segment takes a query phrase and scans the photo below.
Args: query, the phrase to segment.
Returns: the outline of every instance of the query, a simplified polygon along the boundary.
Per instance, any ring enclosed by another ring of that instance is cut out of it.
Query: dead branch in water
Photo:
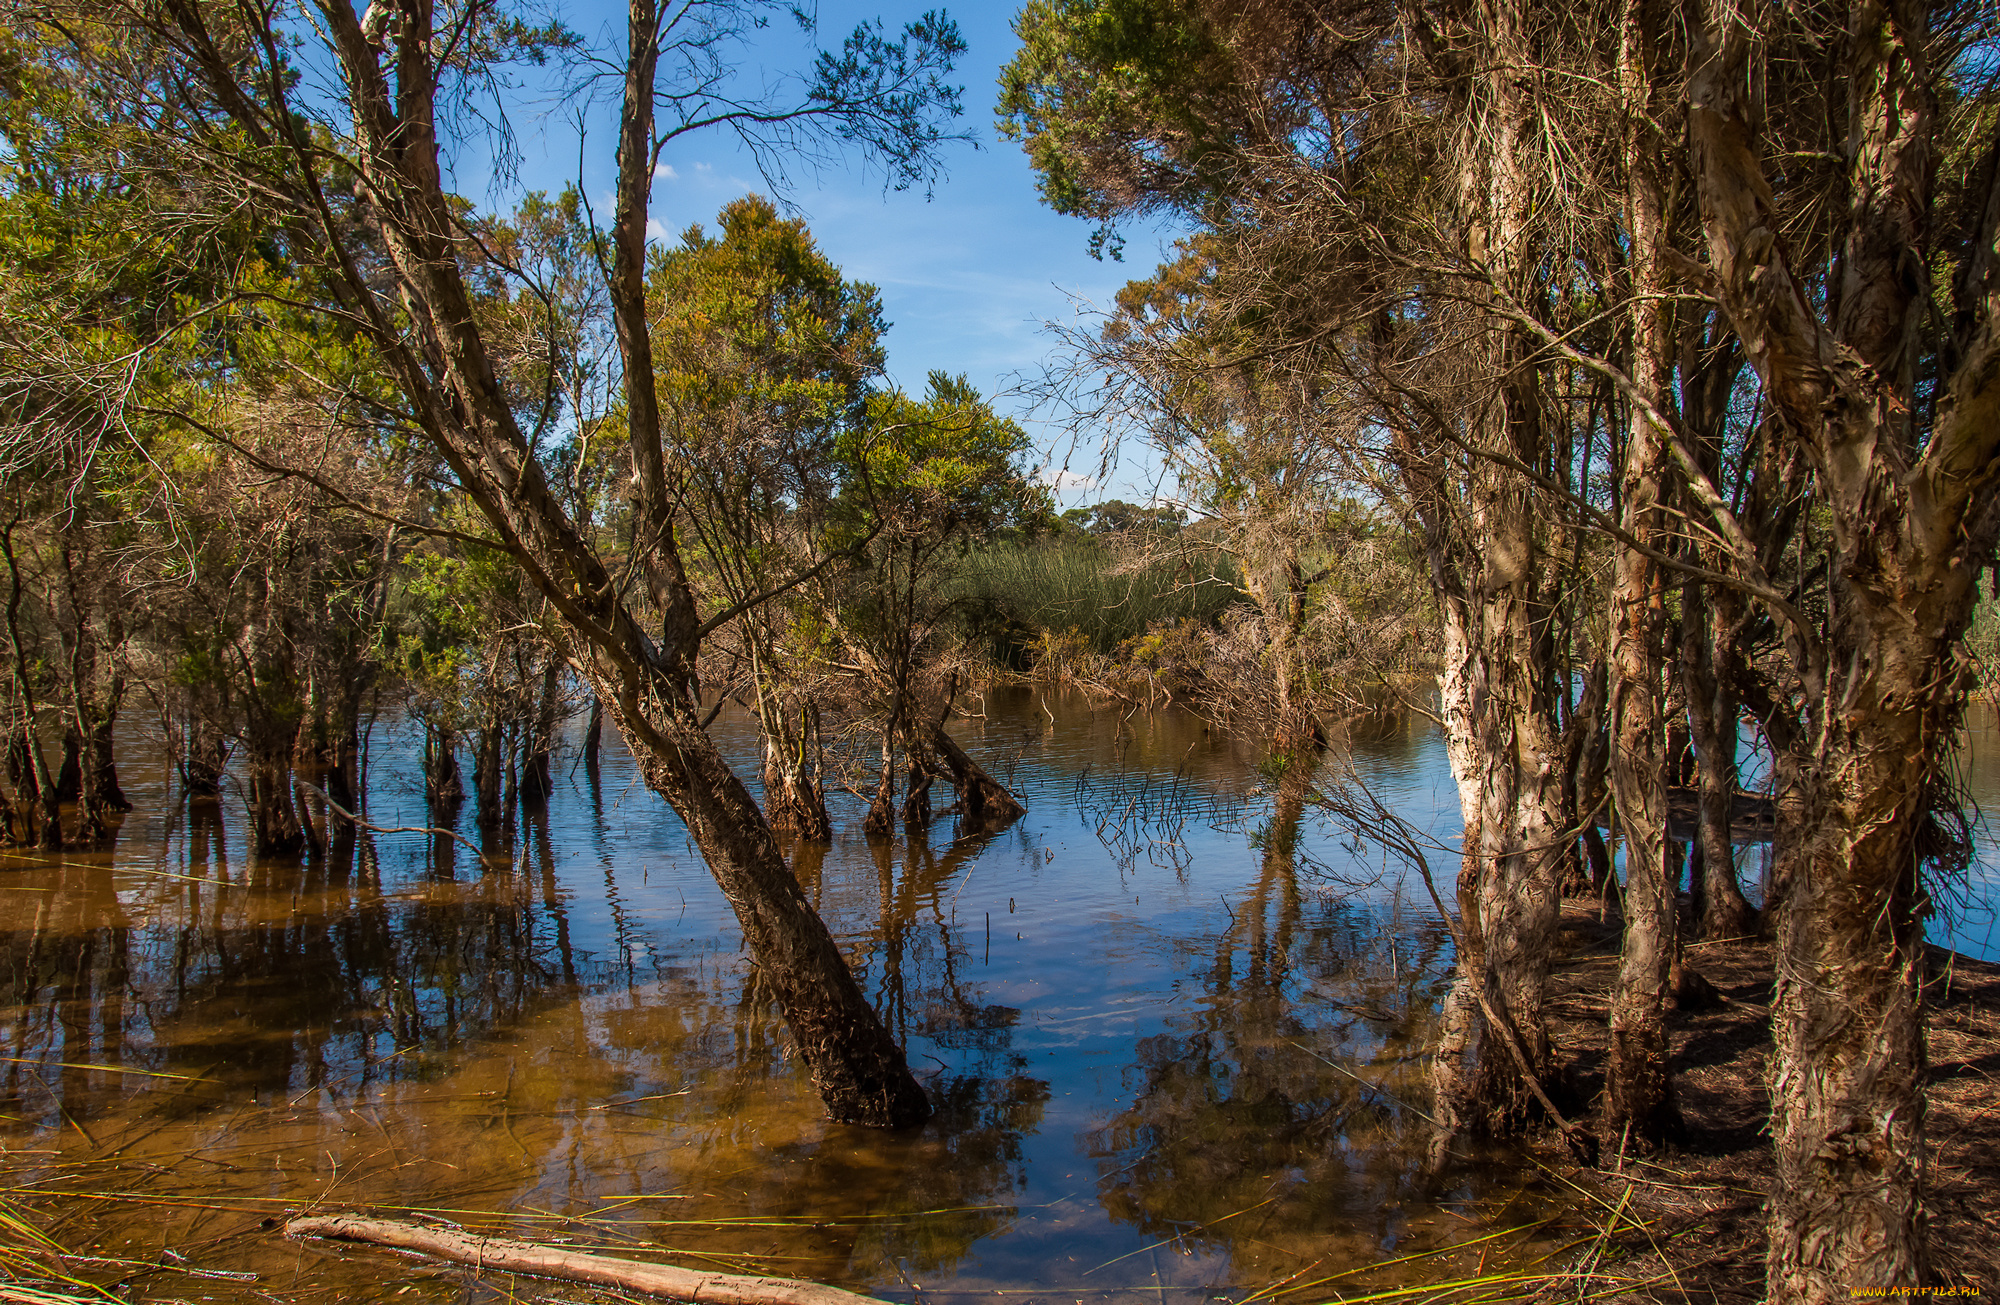
[[[343,1215],[298,1217],[286,1223],[286,1236],[297,1239],[316,1237],[373,1244],[411,1251],[482,1269],[560,1279],[673,1298],[701,1305],[882,1305],[873,1298],[820,1284],[791,1279],[703,1272],[578,1252],[507,1239],[479,1236],[453,1229]]]
[[[323,789],[295,776],[293,781],[301,788],[321,799],[331,809],[357,827],[376,833],[421,833],[450,838],[462,844],[476,856],[483,855],[482,849],[463,836],[451,830],[435,827],[411,826],[384,827],[370,823],[333,800]]]

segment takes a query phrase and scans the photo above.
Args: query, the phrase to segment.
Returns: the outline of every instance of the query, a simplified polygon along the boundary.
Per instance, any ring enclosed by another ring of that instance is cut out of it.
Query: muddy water
[[[425,833],[377,834],[303,865],[251,862],[240,804],[177,805],[155,748],[128,738],[120,774],[137,805],[110,852],[55,860],[9,853],[0,874],[0,1183],[38,1186],[59,1239],[95,1249],[141,1299],[504,1299],[512,1288],[367,1252],[287,1244],[268,1223],[303,1208],[417,1212],[542,1240],[587,1242],[684,1264],[815,1278],[897,1299],[1192,1300],[1277,1286],[1314,1293],[1450,1279],[1534,1260],[1563,1236],[1559,1224],[1425,1259],[1420,1254],[1535,1222],[1557,1206],[1517,1165],[1456,1165],[1435,1179],[1423,1172],[1421,1057],[1449,948],[1421,892],[1407,893],[1376,851],[1326,830],[1274,828],[1255,763],[1186,715],[1120,713],[1012,690],[992,695],[965,742],[1029,800],[1029,815],[1002,834],[955,840],[948,818],[923,835],[870,844],[851,805],[832,848],[800,850],[795,867],[939,1107],[926,1128],[896,1136],[828,1124],[744,955],[733,919],[675,820],[610,741],[598,771],[566,766],[551,808],[486,857]],[[1434,738],[1415,728],[1357,744],[1356,767],[1379,797],[1443,837],[1456,827],[1454,792]],[[411,737],[385,719],[371,731],[369,817],[381,826],[426,824]]]

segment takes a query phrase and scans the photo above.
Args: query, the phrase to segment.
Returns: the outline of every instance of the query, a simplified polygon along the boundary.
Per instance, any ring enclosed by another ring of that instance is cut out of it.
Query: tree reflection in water
[[[1421,1100],[1421,1078],[1404,1067],[1422,1055],[1440,990],[1433,958],[1444,942],[1431,927],[1399,941],[1378,916],[1333,893],[1302,892],[1297,854],[1309,775],[1293,769],[1281,779],[1271,813],[1252,840],[1262,849],[1255,879],[1242,891],[1200,977],[1204,999],[1168,1022],[1171,1031],[1140,1040],[1127,1078],[1132,1104],[1085,1138],[1100,1175],[1097,1191],[1108,1215],[1181,1252],[1220,1260],[1208,1270],[1223,1281],[1253,1281],[1326,1259],[1330,1231],[1355,1247],[1338,1265],[1364,1264],[1397,1246],[1432,1196],[1423,1163],[1426,1121],[1411,1099]]]
[[[1418,1172],[1402,1058],[1416,1055],[1430,1022],[1442,938],[1396,917],[1394,897],[1339,901],[1300,867],[1331,852],[1288,794],[1256,840],[1213,827],[1257,776],[1188,716],[1134,717],[996,692],[989,706],[1000,747],[1031,739],[1015,778],[1034,806],[1015,829],[953,840],[947,824],[873,843],[849,830],[830,847],[795,847],[792,866],[940,1108],[924,1129],[895,1135],[829,1126],[718,894],[614,744],[483,857],[452,838],[360,834],[300,861],[251,861],[233,807],[179,804],[133,769],[126,786],[140,802],[113,851],[12,861],[0,877],[0,1135],[17,1181],[24,1165],[58,1191],[127,1192],[166,1206],[89,1201],[62,1207],[67,1236],[144,1255],[212,1242],[217,1267],[263,1272],[362,1297],[409,1283],[396,1260],[301,1253],[258,1227],[261,1218],[305,1205],[435,1209],[477,1226],[674,1250],[895,1295],[902,1285],[1105,1289],[1273,1281],[1323,1258],[1370,1261],[1436,1214]],[[411,814],[422,792],[413,757],[378,747],[371,808],[385,825],[470,819],[470,813]],[[1134,1251],[1170,1237],[1189,1252],[1178,1276]],[[204,1282],[200,1294],[249,1302],[251,1289]]]

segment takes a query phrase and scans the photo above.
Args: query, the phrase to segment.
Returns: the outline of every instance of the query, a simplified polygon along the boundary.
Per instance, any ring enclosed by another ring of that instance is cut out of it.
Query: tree
[[[1204,542],[1221,547],[1237,560],[1244,586],[1259,608],[1273,750],[1312,768],[1325,746],[1325,728],[1315,713],[1304,635],[1313,590],[1333,575],[1334,566],[1316,564],[1355,488],[1349,475],[1352,413],[1293,368],[1267,366],[1257,339],[1258,319],[1237,312],[1227,244],[1200,240],[1182,241],[1179,259],[1124,287],[1096,340],[1073,335],[1071,372],[1089,388],[1082,400],[1085,422],[1108,429],[1130,424],[1161,457],[1182,502],[1200,516]]]
[[[620,357],[632,493],[629,585],[615,573],[521,422],[466,270],[475,259],[476,233],[445,185],[444,141],[487,124],[473,103],[480,90],[503,87],[508,68],[576,43],[561,29],[537,28],[485,6],[379,5],[361,14],[344,0],[315,5],[307,29],[282,30],[275,15],[186,0],[158,0],[96,14],[131,48],[144,44],[176,71],[156,85],[36,10],[17,13],[60,58],[88,68],[108,95],[159,107],[155,140],[179,172],[267,205],[306,275],[303,302],[317,324],[363,343],[392,388],[396,434],[428,449],[486,523],[479,543],[512,558],[548,602],[571,660],[624,734],[647,783],[675,806],[724,889],[834,1118],[895,1127],[926,1116],[925,1098],[790,873],[762,815],[703,728],[694,674],[700,645],[722,622],[702,611],[683,553],[684,512],[668,467],[645,287],[650,186],[663,151],[682,134],[713,126],[737,131],[773,163],[856,147],[904,185],[930,181],[958,92],[944,80],[963,45],[949,20],[933,14],[891,37],[870,23],[819,57],[791,103],[729,98],[730,57],[762,21],[762,5],[698,0],[662,11],[653,0],[633,0],[622,54],[616,208],[600,248],[608,257],[607,291]],[[316,58],[340,75],[339,92],[323,99],[298,94],[297,68]]]
[[[962,828],[969,833],[995,829],[1017,818],[1024,809],[1007,789],[987,774],[944,729],[960,683],[955,670],[938,675],[944,620],[954,604],[946,589],[953,561],[973,540],[1013,522],[1049,516],[1046,493],[1028,483],[1018,463],[1029,442],[1018,423],[999,417],[964,377],[933,372],[921,402],[896,390],[871,397],[866,424],[843,433],[838,449],[844,484],[845,527],[865,564],[828,588],[829,623],[844,641],[875,697],[882,738],[881,763],[865,829],[879,835],[893,830],[895,765],[899,742],[908,765],[903,820],[917,826],[927,825],[931,814],[928,792],[933,776],[945,774],[957,793]]]
[[[1537,479],[1576,486],[1589,462],[1588,427],[1557,418],[1550,373],[1531,334],[1495,305],[1556,298],[1544,279],[1565,263],[1528,219],[1537,202],[1537,115],[1511,69],[1532,67],[1533,26],[1521,5],[1434,14],[1363,2],[1342,8],[1340,19],[1174,0],[1028,4],[1017,22],[1024,48],[1002,77],[1002,128],[1027,148],[1052,206],[1099,222],[1095,245],[1114,249],[1116,219],[1163,209],[1204,225],[1209,257],[1228,261],[1231,287],[1214,314],[1244,323],[1237,354],[1311,398],[1312,428],[1280,423],[1294,440],[1327,438],[1324,413],[1339,413],[1333,438],[1376,443],[1374,483],[1401,507],[1423,544],[1443,629],[1439,683],[1443,721],[1467,827],[1460,899],[1476,954],[1463,956],[1436,1067],[1442,1114],[1458,1129],[1507,1128],[1548,1107],[1554,1071],[1541,1009],[1560,896],[1578,829],[1572,764],[1580,731],[1560,662],[1575,598],[1572,508],[1537,503]],[[1470,249],[1482,263],[1476,284],[1448,268]],[[1506,51],[1482,62],[1466,51]]]
[[[1821,620],[1779,610],[1808,714],[1800,746],[1804,800],[1787,835],[1799,850],[1779,910],[1780,977],[1774,1002],[1773,1129],[1781,1188],[1773,1202],[1768,1287],[1773,1300],[1834,1301],[1861,1289],[1901,1290],[1924,1280],[1922,979],[1926,868],[1964,853],[1948,762],[1972,678],[1961,644],[1977,596],[1975,575],[1994,558],[2000,454],[2000,333],[1991,268],[2000,227],[2000,146],[1989,87],[1990,38],[1983,19],[1913,0],[1884,5],[1861,0],[1790,16],[1709,5],[1690,52],[1687,89],[1690,165],[1702,215],[1704,263],[1690,259],[1683,274],[1719,304],[1763,387],[1775,433],[1809,463],[1831,527],[1828,610]],[[1781,233],[1798,224],[1821,187],[1791,185],[1774,156],[1782,141],[1758,106],[1771,93],[1830,124],[1833,183],[1846,202],[1830,241],[1797,249]],[[1787,76],[1793,64],[1820,77]]]
[[[2000,214],[1990,29],[1973,12],[1914,1],[1752,11],[1724,0],[1682,25],[1648,6],[1345,7],[1338,24],[1275,10],[1153,0],[1030,5],[1002,107],[1033,152],[1052,203],[1098,220],[1169,205],[1229,236],[1241,250],[1292,250],[1261,304],[1317,303],[1295,319],[1343,342],[1392,436],[1385,449],[1434,548],[1448,654],[1442,694],[1473,847],[1460,904],[1490,981],[1474,997],[1531,1002],[1549,939],[1547,881],[1517,858],[1566,843],[1569,820],[1546,786],[1560,755],[1546,641],[1561,608],[1555,545],[1585,529],[1611,540],[1615,558],[1612,686],[1619,818],[1636,848],[1607,1116],[1646,1131],[1669,1113],[1659,1015],[1673,956],[1671,883],[1659,867],[1665,598],[1701,586],[1681,615],[1704,686],[1706,842],[1721,873],[1729,694],[1755,706],[1778,750],[1782,792],[1774,903],[1780,959],[1771,1088],[1780,1189],[1771,1204],[1770,1297],[1823,1302],[1859,1289],[1906,1290],[1923,1280],[1921,950],[1926,874],[1967,854],[1947,765],[1970,679],[1960,644],[1999,526],[1992,269]],[[1448,345],[1491,390],[1476,397],[1435,384]],[[1608,502],[1589,483],[1600,436],[1620,482]],[[1551,506],[1572,519],[1561,535],[1541,536],[1532,514]],[[1762,645],[1783,653],[1744,667],[1739,652]],[[1398,212],[1378,200],[1413,180]],[[1532,1068],[1535,1046],[1503,1039]]]
[[[867,398],[884,362],[882,308],[873,286],[848,281],[817,248],[802,221],[781,219],[770,201],[752,196],[724,206],[717,237],[691,227],[679,246],[657,255],[649,276],[652,301],[658,304],[656,370],[673,476],[687,502],[695,581],[717,606],[738,614],[725,630],[736,675],[707,685],[710,692],[729,692],[747,682],[765,744],[765,810],[774,828],[812,840],[831,835],[818,766],[819,679],[824,673],[817,622],[800,584],[845,560],[831,544],[829,514],[840,487],[839,440],[868,421]]]

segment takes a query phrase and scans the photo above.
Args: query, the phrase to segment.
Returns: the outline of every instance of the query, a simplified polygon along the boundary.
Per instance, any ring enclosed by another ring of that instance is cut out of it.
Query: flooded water
[[[675,819],[610,740],[597,772],[566,763],[551,807],[485,860],[426,833],[366,835],[346,853],[300,865],[249,861],[240,804],[177,805],[156,750],[128,738],[120,774],[136,806],[109,853],[0,861],[0,1129],[9,1186],[37,1185],[59,1240],[98,1251],[103,1279],[130,1278],[140,1299],[503,1299],[509,1288],[373,1252],[286,1243],[271,1222],[302,1209],[371,1209],[704,1267],[812,1278],[899,1300],[971,1297],[1057,1302],[1329,1294],[1494,1273],[1544,1257],[1564,1238],[1558,1200],[1518,1164],[1488,1163],[1425,1173],[1421,1059],[1450,947],[1424,895],[1339,830],[1274,828],[1256,762],[1178,711],[1136,715],[1012,689],[992,694],[964,742],[1028,801],[1028,816],[996,836],[956,839],[947,819],[923,835],[870,843],[848,798],[832,847],[799,849],[794,866],[939,1108],[925,1128],[897,1135],[828,1124],[742,949],[735,922]],[[1415,726],[1355,745],[1355,769],[1383,801],[1446,841],[1456,828],[1456,797],[1434,736]],[[371,731],[369,819],[383,826],[427,824],[411,738],[386,719]]]

